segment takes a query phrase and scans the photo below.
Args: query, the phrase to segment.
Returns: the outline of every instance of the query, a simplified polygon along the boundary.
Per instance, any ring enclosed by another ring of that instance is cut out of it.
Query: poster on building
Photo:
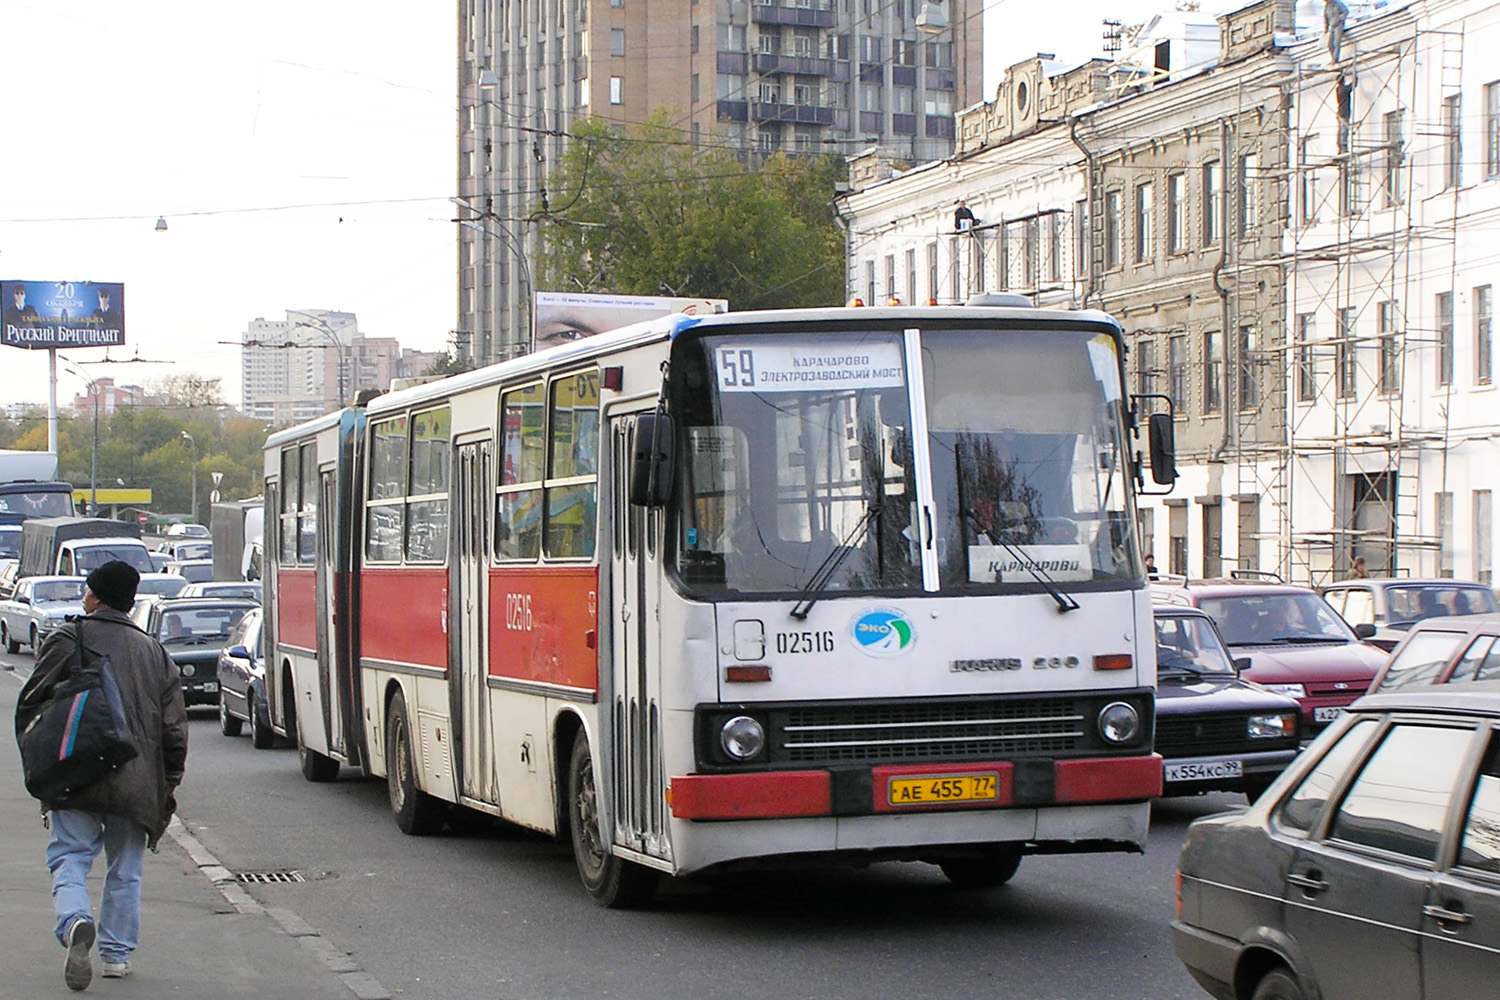
[[[119,346],[124,343],[124,299],[122,283],[0,280],[0,342],[6,346],[40,349]]]
[[[538,291],[536,295],[533,350],[544,350],[635,323],[675,313],[702,315],[728,311],[728,300],[681,297],[659,297]]]

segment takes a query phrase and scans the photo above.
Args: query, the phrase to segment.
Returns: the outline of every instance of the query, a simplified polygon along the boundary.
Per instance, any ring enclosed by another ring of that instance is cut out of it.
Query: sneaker
[[[128,960],[115,961],[102,961],[102,978],[123,978],[131,974],[132,968]]]
[[[70,925],[67,932],[67,956],[64,975],[65,983],[70,990],[79,991],[86,989],[91,984],[93,971],[90,952],[95,940],[95,927],[93,921],[86,918],[79,918]]]

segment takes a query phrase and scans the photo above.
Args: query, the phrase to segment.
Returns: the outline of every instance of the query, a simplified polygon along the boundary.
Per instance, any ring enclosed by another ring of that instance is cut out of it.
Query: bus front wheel
[[[386,722],[386,761],[389,798],[397,826],[403,833],[416,836],[434,833],[441,827],[444,817],[440,802],[418,788],[411,728],[403,693],[397,689],[392,698]]]
[[[646,904],[654,894],[659,875],[657,871],[614,856],[602,835],[598,806],[598,795],[591,753],[585,731],[580,730],[575,740],[570,760],[568,790],[570,830],[576,864],[585,887],[596,903],[609,908],[627,909]]]

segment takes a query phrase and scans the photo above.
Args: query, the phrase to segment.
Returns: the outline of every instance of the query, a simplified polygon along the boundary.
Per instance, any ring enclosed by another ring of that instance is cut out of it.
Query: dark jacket
[[[175,810],[174,789],[182,782],[187,751],[188,726],[178,669],[160,643],[134,625],[126,614],[105,606],[67,627],[54,630],[40,643],[34,672],[22,690],[17,709],[18,718],[28,716],[47,701],[52,689],[77,663],[77,630],[81,627],[87,659],[108,653],[131,733],[140,755],[104,778],[56,802],[42,804],[44,809],[70,809],[129,817],[147,829],[153,850]]]

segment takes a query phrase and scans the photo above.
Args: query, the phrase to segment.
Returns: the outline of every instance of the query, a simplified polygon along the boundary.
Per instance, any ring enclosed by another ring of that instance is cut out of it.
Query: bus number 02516
[[[783,632],[777,633],[776,644],[778,654],[826,653],[834,650],[835,634],[832,630],[822,631]]]

